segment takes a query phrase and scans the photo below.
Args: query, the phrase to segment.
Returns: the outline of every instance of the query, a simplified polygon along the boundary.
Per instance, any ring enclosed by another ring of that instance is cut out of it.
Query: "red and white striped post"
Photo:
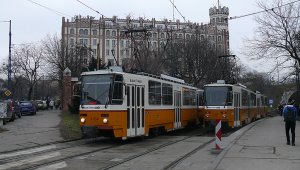
[[[215,133],[215,148],[216,150],[220,150],[221,148],[221,138],[222,134],[221,127],[221,120],[219,119],[216,120]]]

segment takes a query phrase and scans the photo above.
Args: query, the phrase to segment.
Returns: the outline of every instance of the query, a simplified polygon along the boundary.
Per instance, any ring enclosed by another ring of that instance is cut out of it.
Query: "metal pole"
[[[11,91],[11,35],[12,37],[11,30],[11,20],[9,20],[9,52],[8,67],[8,87],[7,85],[8,89],[9,90]]]

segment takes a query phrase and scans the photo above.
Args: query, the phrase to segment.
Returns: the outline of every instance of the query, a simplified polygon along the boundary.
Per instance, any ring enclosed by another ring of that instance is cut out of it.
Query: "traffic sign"
[[[6,90],[5,93],[6,96],[10,96],[11,94],[12,93],[8,90]]]

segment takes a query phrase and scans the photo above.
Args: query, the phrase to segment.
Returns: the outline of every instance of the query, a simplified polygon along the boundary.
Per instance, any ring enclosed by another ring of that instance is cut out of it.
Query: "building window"
[[[153,38],[157,38],[157,33],[153,33]]]
[[[182,34],[179,34],[179,38],[182,39]]]
[[[116,36],[116,31],[112,31],[112,36]]]
[[[121,47],[124,47],[124,42],[125,41],[121,40]]]
[[[106,49],[106,55],[110,55],[110,50],[108,49]]]
[[[124,54],[124,50],[121,50],[120,52],[122,57]]]
[[[97,35],[97,30],[93,30],[92,33],[93,31],[93,35]]]
[[[160,42],[161,49],[162,48],[164,47],[164,42]]]
[[[129,41],[126,41],[126,47],[129,47]]]
[[[74,29],[72,29],[74,28],[70,29],[70,34],[74,34]]]
[[[129,50],[127,48],[126,52],[126,56],[129,56]]]
[[[165,34],[163,33],[161,33],[161,38],[165,38]]]
[[[110,47],[110,40],[106,40],[106,47]]]
[[[84,31],[84,35],[88,35],[88,30],[86,28]]]
[[[93,45],[97,45],[97,39],[93,39]]]
[[[188,33],[186,36],[186,39],[190,39],[190,35]]]
[[[74,39],[72,37],[70,40],[70,45],[74,45]]]
[[[204,40],[204,35],[199,36],[201,37],[201,40]]]
[[[84,45],[88,45],[88,39],[83,39],[83,43]]]
[[[79,44],[82,45],[83,45],[83,39],[79,39]]]
[[[177,39],[178,38],[176,33],[175,35],[174,33],[174,38]]]
[[[157,42],[153,42],[153,48],[156,49],[157,47]]]
[[[110,31],[108,29],[106,32],[106,36],[110,36]]]
[[[112,40],[112,47],[114,48],[116,44],[116,41],[114,40]]]
[[[221,36],[218,36],[218,41],[220,42],[222,40]]]
[[[79,31],[79,35],[83,35],[84,33],[83,29],[80,29]]]

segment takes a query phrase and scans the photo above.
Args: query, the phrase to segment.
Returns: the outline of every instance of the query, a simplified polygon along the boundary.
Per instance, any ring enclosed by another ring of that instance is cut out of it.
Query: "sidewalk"
[[[188,159],[177,165],[175,169],[195,169],[213,170],[211,169],[222,170],[300,170],[300,122],[297,120],[296,131],[296,140],[295,145],[297,146],[286,145],[285,128],[285,124],[282,117],[276,116],[277,117],[263,119],[250,124],[244,127],[228,137],[222,139],[222,145],[223,151],[219,154],[214,156],[210,151],[214,147],[214,143],[193,155]]]
[[[3,152],[11,150],[21,149],[29,147],[39,146],[44,144],[63,140],[64,139],[60,136],[59,125],[61,119],[59,115],[61,110],[44,110],[43,111],[39,111],[36,115],[32,116],[31,115],[27,116],[22,116],[22,118],[17,119],[13,122],[9,122],[4,126],[2,128],[7,130],[0,132],[0,141],[1,145],[0,148],[0,152]]]

